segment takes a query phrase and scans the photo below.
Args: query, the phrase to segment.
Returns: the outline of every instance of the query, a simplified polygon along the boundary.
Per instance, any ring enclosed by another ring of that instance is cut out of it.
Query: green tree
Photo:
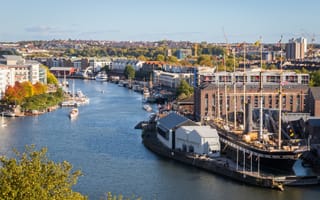
[[[137,60],[143,61],[147,61],[147,58],[143,55],[139,55],[137,58]]]
[[[320,86],[320,70],[317,71],[312,73],[311,74],[310,86],[311,86],[315,87]]]
[[[124,73],[126,77],[126,78],[131,80],[135,78],[135,71],[132,65],[127,65],[125,68]]]
[[[198,57],[197,62],[199,65],[204,66],[212,66],[212,57],[209,55],[202,55]]]
[[[168,56],[168,62],[171,63],[175,64],[179,62],[178,61],[177,57],[173,56]]]
[[[278,67],[274,64],[272,64],[267,67],[272,70],[278,69],[276,68]]]
[[[51,84],[58,85],[59,83],[58,79],[56,78],[54,74],[51,73],[48,67],[44,65],[41,65],[39,66],[46,69],[47,79],[47,84]]]
[[[33,86],[30,81],[24,81],[26,82],[22,82],[21,85],[23,89],[25,92],[25,96],[24,96],[25,98],[33,96],[34,93]]]
[[[181,80],[177,90],[177,94],[179,99],[183,99],[189,97],[193,94],[193,87],[192,87],[188,84],[186,80]]]
[[[192,65],[188,60],[184,59],[185,60],[180,60],[180,62],[179,63],[183,66],[191,66]]]
[[[158,54],[156,58],[157,61],[164,61],[165,60],[165,56],[161,54]]]
[[[35,150],[35,145],[26,146],[24,153],[15,152],[15,158],[7,158],[4,156],[0,157],[0,199],[12,200],[15,199],[69,199],[71,200],[86,199],[86,197],[72,190],[72,186],[76,184],[78,177],[82,174],[79,170],[72,172],[72,165],[66,161],[60,163],[56,163],[48,159],[46,155],[48,149],[44,148],[38,151]]]
[[[47,90],[47,86],[39,82],[38,82],[33,85],[33,89],[34,95],[37,95],[45,93]]]

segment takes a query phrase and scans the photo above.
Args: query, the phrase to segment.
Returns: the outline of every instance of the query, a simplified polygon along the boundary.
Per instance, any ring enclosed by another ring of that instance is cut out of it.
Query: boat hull
[[[258,168],[269,171],[273,173],[277,173],[277,172],[286,174],[289,173],[289,174],[293,172],[293,166],[297,159],[301,156],[302,152],[298,151],[274,150],[259,149],[254,147],[251,145],[237,139],[229,137],[225,131],[220,129],[218,132],[220,138],[221,148],[221,153],[223,153],[236,162],[243,166],[244,164],[248,168]]]
[[[245,153],[241,150],[230,146],[225,143],[221,142],[221,147],[223,155],[224,154],[231,159],[236,162],[238,161],[239,165],[242,167],[245,165],[248,170],[252,167],[255,171],[259,166],[260,169],[274,173],[291,174],[293,171],[293,166],[297,159],[296,156],[292,155],[288,156],[289,155],[283,155],[282,159],[281,157],[282,156],[269,154],[265,156],[271,156],[269,157],[262,157],[258,156],[253,153],[247,151]],[[281,158],[276,158],[276,157],[280,157]]]

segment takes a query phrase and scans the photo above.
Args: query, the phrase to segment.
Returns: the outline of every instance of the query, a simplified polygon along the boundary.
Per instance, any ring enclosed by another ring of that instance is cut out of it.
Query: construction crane
[[[228,42],[228,39],[224,30],[224,28],[222,28],[223,34],[224,34],[224,38],[226,42],[226,55],[229,56],[230,46]]]
[[[315,40],[315,34],[313,34],[311,38],[311,42],[309,48],[307,52],[307,56],[313,58],[314,56],[313,47]]]

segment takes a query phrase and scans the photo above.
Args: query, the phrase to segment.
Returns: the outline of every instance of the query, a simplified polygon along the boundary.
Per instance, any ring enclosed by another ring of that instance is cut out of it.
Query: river
[[[267,200],[274,199],[292,200],[309,199],[317,199],[320,195],[320,186],[306,187],[286,187],[284,192],[268,189],[249,186],[191,167],[180,164],[176,162],[159,157],[145,148],[141,142],[141,131],[133,128],[139,121],[147,119],[150,113],[143,110],[141,104],[141,94],[132,91],[112,83],[81,80],[75,80],[75,88],[81,89],[90,99],[90,104],[79,107],[79,115],[77,119],[72,121],[68,118],[69,108],[60,108],[56,111],[33,117],[7,118],[7,127],[0,127],[0,155],[11,156],[13,147],[22,151],[26,145],[35,144],[37,148],[48,147],[48,157],[58,162],[65,160],[69,161],[75,169],[80,169],[84,175],[79,178],[74,190],[86,195],[91,199],[102,199],[109,190],[114,194],[121,194],[132,199],[139,197],[145,200],[157,199],[162,200],[174,200],[178,199],[185,200],[197,199],[201,200],[224,199],[250,200],[263,199]]]

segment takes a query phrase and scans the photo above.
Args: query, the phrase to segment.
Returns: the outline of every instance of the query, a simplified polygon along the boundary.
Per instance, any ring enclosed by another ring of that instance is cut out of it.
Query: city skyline
[[[241,1],[231,0],[227,1],[205,0],[194,1],[190,0],[174,1],[165,0],[161,1],[154,1],[140,0],[136,1],[124,0],[94,0],[90,1],[84,0],[70,0],[42,1],[38,0],[24,1],[14,0],[3,2],[0,14],[2,21],[0,32],[0,42],[14,42],[24,40],[47,40],[58,39],[91,40],[130,41],[150,41],[167,40],[200,42],[204,41],[211,42],[227,42],[231,43],[242,42],[254,42],[260,38],[266,43],[277,43],[283,35],[283,42],[287,42],[290,38],[305,37],[309,44],[313,38],[316,43],[320,40],[320,28],[316,26],[320,19],[320,15],[315,14],[320,6],[320,2],[313,0],[300,1],[296,0],[288,1],[281,1],[271,0],[266,3],[252,0]]]

